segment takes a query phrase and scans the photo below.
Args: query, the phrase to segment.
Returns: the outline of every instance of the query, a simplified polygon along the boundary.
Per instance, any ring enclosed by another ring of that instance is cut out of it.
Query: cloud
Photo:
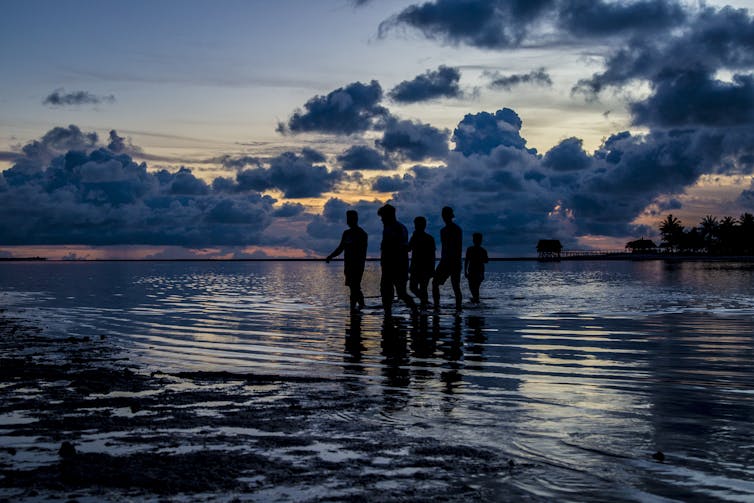
[[[486,74],[491,80],[489,86],[494,89],[504,89],[509,90],[515,86],[526,84],[532,84],[544,86],[552,86],[552,81],[550,76],[543,67],[525,74],[520,74],[502,75],[498,72]]]
[[[381,140],[376,140],[376,145],[382,148],[388,153],[394,155],[401,160],[420,161],[430,158],[441,159],[447,155],[449,131],[438,129],[430,125],[414,121],[393,119],[387,121]]]
[[[484,233],[487,247],[508,254],[532,254],[538,239],[554,237],[573,247],[579,236],[600,235],[616,237],[650,235],[657,230],[631,224],[647,207],[677,208],[678,201],[667,195],[681,193],[705,174],[749,174],[753,169],[749,160],[754,149],[753,135],[745,127],[737,132],[714,130],[656,131],[639,135],[623,132],[607,138],[599,149],[591,153],[584,151],[582,139],[568,137],[542,155],[526,147],[526,140],[520,136],[521,120],[513,110],[502,109],[492,113],[482,112],[465,116],[456,130],[457,148],[448,154],[442,167],[414,166],[409,174],[378,177],[372,180],[372,190],[390,194],[405,224],[419,214],[428,217],[430,231],[436,236],[441,226],[440,209],[447,204],[455,208],[458,221],[468,235],[475,230]],[[339,214],[349,205],[332,202],[328,214],[310,224],[309,233],[315,232],[323,244],[325,232],[337,232],[338,225],[325,225],[331,214]],[[753,196],[748,193],[741,196],[744,202]]]
[[[456,145],[454,150],[468,156],[475,153],[480,154],[488,154],[496,147],[501,145],[524,149],[527,141],[520,136],[522,122],[518,115],[511,109],[503,108],[493,114],[486,112],[480,112],[476,114],[467,114],[454,131],[452,140]]]
[[[280,190],[286,198],[295,198],[318,197],[324,193],[333,190],[337,184],[344,178],[343,172],[337,170],[329,171],[325,165],[314,164],[307,159],[311,154],[298,155],[292,152],[285,152],[264,162],[265,166],[258,167],[239,171],[236,176],[236,185],[226,179],[215,180],[217,190],[254,191],[263,191],[271,189]]]
[[[70,151],[83,151],[90,150],[98,144],[98,137],[96,133],[83,133],[76,125],[71,125],[66,128],[56,127],[47,132],[42,138],[28,143],[22,147],[12,168],[4,172],[6,181],[11,185],[22,184],[29,180],[41,177],[43,173],[43,169],[55,158]]]
[[[431,100],[444,97],[447,98],[459,98],[463,96],[463,93],[459,86],[460,76],[460,71],[456,68],[449,67],[442,65],[436,70],[429,70],[409,81],[404,81],[395,86],[388,94],[391,99],[399,103],[413,103]]]
[[[316,96],[310,99],[304,106],[304,110],[298,110],[293,113],[286,124],[279,123],[277,130],[282,133],[294,133],[313,132],[350,135],[371,129],[375,121],[388,115],[387,109],[380,105],[383,95],[382,89],[379,83],[373,80],[369,85],[357,82],[331,92],[325,96]]]
[[[259,158],[252,156],[239,156],[223,155],[215,158],[208,159],[208,162],[213,163],[219,163],[224,167],[229,169],[238,170],[250,165],[257,166],[261,166],[262,162]]]
[[[689,8],[680,2],[671,0],[646,0],[622,1],[588,0],[435,0],[408,7],[380,24],[379,33],[382,38],[401,26],[417,30],[427,38],[451,45],[463,44],[484,49],[510,49],[528,45],[547,44],[553,45],[588,41],[598,38],[610,38],[634,36],[641,34],[668,32],[685,22],[689,15]]]
[[[588,155],[583,149],[583,140],[576,138],[569,138],[562,141],[547,152],[543,159],[542,165],[554,171],[574,171],[586,169],[591,165],[591,161]]]
[[[64,89],[60,88],[49,94],[44,100],[42,104],[54,106],[68,106],[91,105],[96,105],[104,103],[115,103],[115,95],[99,96],[95,95],[86,91],[75,91],[66,93]]]
[[[363,145],[356,145],[349,148],[336,158],[344,170],[392,170],[396,169],[395,164],[388,159],[384,157],[381,153],[374,149]]]
[[[292,203],[286,202],[279,206],[274,209],[273,216],[283,218],[289,218],[301,215],[305,212],[305,208],[302,204],[298,203]]]
[[[653,94],[645,100],[630,104],[629,109],[635,124],[659,127],[720,126],[754,125],[754,76],[735,74],[732,82],[722,82],[713,78],[704,71],[689,71],[679,73],[655,83]]]
[[[574,92],[580,92],[592,99],[607,88],[619,89],[644,81],[651,89],[650,95],[642,100],[628,103],[634,124],[659,128],[678,127],[708,127],[715,128],[750,125],[754,122],[754,20],[745,9],[701,7],[698,11],[689,11],[682,19],[686,22],[672,30],[659,30],[650,37],[634,36],[619,48],[610,52],[605,60],[604,70],[578,82],[574,87]],[[734,74],[731,81],[720,80],[720,71]]]
[[[21,159],[2,173],[3,204],[0,208],[0,242],[10,245],[71,244],[95,245],[144,244],[199,247],[210,245],[255,245],[279,208],[275,206],[275,199],[257,192],[229,192],[219,191],[194,175],[186,167],[174,172],[164,170],[149,172],[145,163],[137,163],[127,154],[114,152],[98,144],[95,133],[82,133],[75,125],[64,128],[56,128],[23,147]],[[42,167],[39,163],[67,147],[75,147],[53,157]],[[110,144],[119,143],[111,134]]]
[[[573,0],[559,3],[557,16],[560,29],[572,35],[579,37],[613,37],[618,34],[627,33],[634,35],[649,32],[656,32],[669,30],[683,23],[686,19],[688,14],[683,5],[676,1],[656,0],[637,0],[626,2],[622,2],[598,0]]]
[[[395,192],[404,189],[409,188],[412,177],[407,174],[402,176],[398,175],[388,176],[381,176],[374,179],[371,185],[371,189],[377,192],[386,193]]]
[[[518,47],[523,42],[533,24],[555,4],[555,0],[436,0],[418,5],[412,5],[380,24],[379,33],[383,37],[400,26],[407,26],[418,30],[428,38],[454,45],[465,44],[486,49]]]

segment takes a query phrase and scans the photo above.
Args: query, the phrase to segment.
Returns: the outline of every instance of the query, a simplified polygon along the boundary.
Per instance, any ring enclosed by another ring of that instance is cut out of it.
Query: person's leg
[[[418,284],[419,282],[418,289],[418,293],[417,295],[420,300],[420,305],[421,303],[422,308],[426,308],[428,301],[428,286],[430,278],[427,276],[419,278]]]
[[[390,316],[392,311],[391,311],[394,292],[393,291],[393,278],[389,271],[383,269],[380,284],[380,290],[384,312],[386,316]]]
[[[354,283],[351,268],[350,270],[347,266],[344,270],[345,280],[345,284],[349,289],[349,293],[350,309],[354,310],[355,306],[354,287]]]
[[[462,296],[460,284],[461,276],[461,268],[459,267],[452,271],[451,276],[451,282],[452,288],[454,292],[455,298],[456,309],[461,309],[462,305]]]
[[[363,275],[363,268],[357,268],[354,272],[351,280],[353,285],[352,290],[352,308],[353,308],[355,302],[362,310],[365,306],[363,293],[361,289],[361,282]]]
[[[421,285],[420,281],[419,274],[415,272],[411,272],[410,275],[409,285],[409,289],[413,294],[421,299]]]
[[[407,293],[406,288],[406,279],[405,275],[399,275],[395,279],[394,285],[397,297],[403,301],[412,311],[416,311],[416,305],[412,297]]]
[[[477,278],[469,277],[468,285],[472,296],[472,303],[480,303],[479,292],[480,282]]]
[[[433,300],[435,309],[440,309],[440,294],[439,287],[448,279],[448,274],[447,267],[441,262],[435,271],[432,281],[432,288]]]

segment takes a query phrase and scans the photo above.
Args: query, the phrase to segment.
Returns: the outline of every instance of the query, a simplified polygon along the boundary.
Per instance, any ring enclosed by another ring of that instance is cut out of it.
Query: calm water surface
[[[0,303],[61,334],[104,336],[146,370],[220,370],[266,374],[321,376],[348,383],[348,391],[361,399],[358,417],[344,402],[343,421],[363,421],[365,438],[370,435],[369,424],[387,424],[408,437],[443,439],[491,450],[516,461],[516,473],[482,477],[472,483],[504,493],[511,488],[534,499],[663,501],[663,499],[754,501],[754,263],[672,263],[646,262],[492,263],[482,288],[483,303],[454,316],[449,285],[445,286],[443,311],[413,319],[398,306],[395,320],[385,323],[378,305],[379,264],[369,262],[363,283],[369,307],[362,316],[349,316],[341,264],[280,262],[0,263]],[[660,464],[650,456],[660,449],[667,460]]]

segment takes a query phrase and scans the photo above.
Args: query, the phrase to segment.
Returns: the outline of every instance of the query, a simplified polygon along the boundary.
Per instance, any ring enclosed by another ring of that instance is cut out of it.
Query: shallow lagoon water
[[[0,299],[3,305],[60,336],[101,336],[144,372],[218,371],[322,378],[322,383],[285,390],[305,402],[312,394],[312,385],[342,398],[342,407],[323,411],[326,420],[369,442],[382,443],[386,431],[413,443],[425,440],[473,448],[499,460],[512,460],[514,468],[468,476],[467,484],[495,497],[570,500],[754,500],[754,264],[713,262],[498,262],[490,264],[479,307],[469,306],[456,317],[448,284],[441,313],[413,318],[399,305],[393,322],[385,322],[378,304],[379,264],[369,262],[363,284],[369,307],[361,316],[350,316],[341,265],[312,262],[166,262],[0,263]],[[393,467],[393,460],[403,455],[398,441],[388,451],[374,453],[362,472],[394,473],[396,487],[415,479],[433,483],[420,462]],[[305,447],[327,463],[348,465],[365,455],[345,448],[335,438]],[[338,496],[324,484],[320,487],[290,487],[288,492],[258,492],[258,498]],[[448,478],[467,453],[460,451],[458,460],[443,452]],[[208,415],[224,404],[208,402],[202,410]],[[651,457],[658,450],[666,455],[662,464]],[[250,433],[223,431],[226,438]]]

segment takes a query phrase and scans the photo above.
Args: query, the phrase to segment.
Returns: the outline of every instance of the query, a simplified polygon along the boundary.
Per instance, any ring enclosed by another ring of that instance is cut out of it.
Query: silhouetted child
[[[488,255],[486,250],[481,246],[483,235],[477,232],[473,234],[473,245],[467,248],[464,264],[464,273],[468,281],[469,288],[472,295],[472,303],[478,304],[480,300],[479,288],[484,278],[485,267],[484,264],[488,263]]]
[[[433,276],[435,268],[435,257],[436,245],[433,237],[425,232],[427,222],[424,217],[420,216],[414,219],[414,225],[415,229],[409,241],[409,247],[411,251],[410,276],[409,287],[410,291],[420,299],[421,308],[426,309],[428,302],[428,285]]]

